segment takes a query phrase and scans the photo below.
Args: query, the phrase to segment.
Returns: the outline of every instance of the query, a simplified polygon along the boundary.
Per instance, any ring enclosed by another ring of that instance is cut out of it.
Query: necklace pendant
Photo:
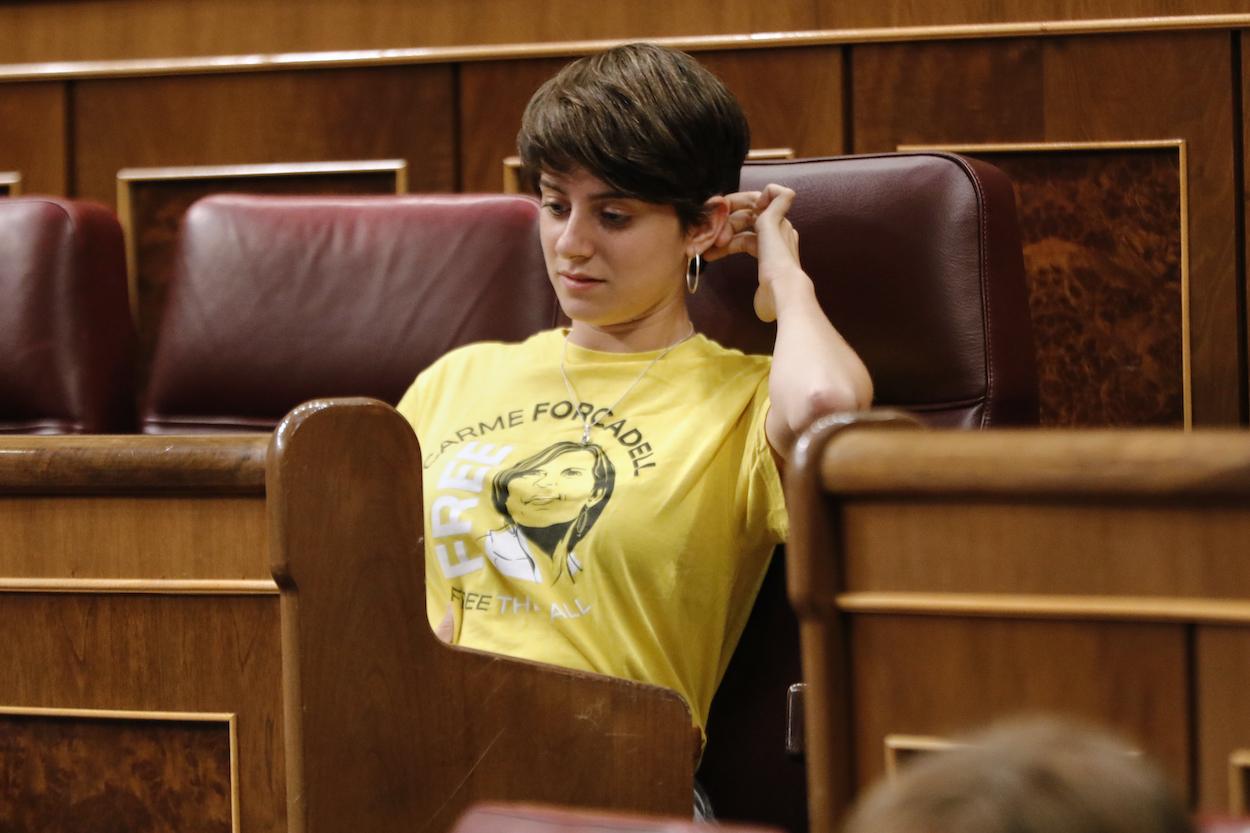
[[[581,445],[585,446],[589,444],[590,437],[591,425],[585,423],[581,440]]]

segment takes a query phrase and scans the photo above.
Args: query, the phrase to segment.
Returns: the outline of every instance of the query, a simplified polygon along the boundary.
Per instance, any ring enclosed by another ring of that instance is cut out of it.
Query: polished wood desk
[[[0,677],[0,755],[6,780],[0,799],[0,828],[78,830],[85,818],[102,827],[207,831],[444,831],[470,802],[486,799],[521,800],[689,815],[696,734],[681,698],[664,689],[446,647],[429,630],[424,605],[419,450],[408,425],[389,407],[369,399],[301,405],[269,436],[0,438],[0,634],[5,665]]]
[[[1191,804],[1203,811],[1244,811],[1250,727],[1250,433],[1238,431],[1002,431],[959,433],[829,420],[804,437],[787,476],[793,535],[788,547],[789,594],[800,616],[805,680],[810,686],[807,711],[809,783],[813,831],[831,831],[854,794],[901,756],[935,748],[961,730],[1019,711],[1058,711],[1111,727],[1159,761]]]

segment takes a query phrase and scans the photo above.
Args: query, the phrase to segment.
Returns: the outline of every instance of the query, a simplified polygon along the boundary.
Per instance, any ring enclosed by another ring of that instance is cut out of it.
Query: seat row
[[[524,196],[429,195],[372,197],[215,197],[196,204],[183,221],[169,295],[150,365],[138,366],[120,229],[111,213],[98,206],[48,198],[18,197],[0,202],[0,431],[11,433],[149,433],[269,429],[297,403],[319,396],[366,395],[394,403],[419,371],[454,345],[481,339],[519,339],[561,321],[536,242],[537,206]],[[792,214],[802,234],[804,263],[816,278],[823,306],[873,370],[880,402],[924,412],[940,424],[982,425],[1029,422],[1036,417],[1036,390],[1013,198],[1007,181],[989,166],[941,154],[894,154],[881,156],[749,164],[743,173],[746,187],[777,179],[803,194]],[[698,327],[724,343],[758,353],[771,350],[771,329],[751,314],[752,266],[745,256],[714,265],[691,307]]]

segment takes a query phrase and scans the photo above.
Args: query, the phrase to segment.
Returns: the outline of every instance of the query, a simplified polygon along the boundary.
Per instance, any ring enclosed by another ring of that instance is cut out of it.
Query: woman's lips
[[[604,281],[581,273],[560,272],[559,276],[565,287],[571,290],[583,290],[592,288],[597,285],[604,283]]]

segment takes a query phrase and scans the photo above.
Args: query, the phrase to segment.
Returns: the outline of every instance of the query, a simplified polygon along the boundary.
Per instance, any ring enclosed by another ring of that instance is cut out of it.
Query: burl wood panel
[[[68,195],[67,173],[66,84],[54,82],[0,84],[0,171],[18,171],[22,176],[24,194]]]
[[[1033,153],[972,153],[1005,171],[1015,186],[1037,356],[1041,424],[1049,426],[1183,426],[1184,400],[1181,251],[1181,177],[1179,148],[1116,150],[1058,150]]]
[[[1250,628],[1204,626],[1196,629],[1195,660],[1196,733],[1198,742],[1197,805],[1201,812],[1227,814],[1235,811],[1230,793],[1229,758],[1235,751],[1250,749],[1250,709],[1246,708],[1245,693],[1250,685]]]
[[[398,158],[409,162],[409,188],[413,191],[449,191],[454,189],[452,68],[448,66],[411,66],[317,71],[98,80],[78,83],[75,96],[76,194],[114,204],[117,170],[128,167],[235,164]]]
[[[0,595],[0,643],[5,645],[5,671],[0,676],[0,703],[7,707],[237,713],[240,816],[242,831],[285,830],[285,802],[279,607],[277,597],[9,593]],[[135,773],[146,780],[163,780],[163,775],[136,764]]]
[[[1224,32],[1174,32],[1151,34],[862,46],[852,49],[854,151],[891,151],[901,144],[946,145],[1003,142],[1046,143],[1185,139],[1189,158],[1190,293],[1192,333],[1193,411],[1195,425],[1234,424],[1240,419],[1243,377],[1238,361],[1238,308],[1234,187],[1232,41]],[[1143,243],[1153,233],[1139,230]],[[1130,402],[1118,406],[1119,411],[1131,410]]]
[[[1191,704],[1186,684],[1186,634],[1183,626],[890,616],[854,616],[851,627],[853,715],[858,784],[864,787],[884,772],[883,738],[889,734],[932,735],[949,738],[998,718],[1022,713],[1043,711],[1068,715],[1112,728],[1160,762],[1183,796],[1190,793],[1188,712]]]
[[[721,78],[740,101],[752,129],[752,148],[789,147],[800,157],[838,154],[843,151],[842,59],[840,47],[817,47],[799,49],[696,53],[696,58]],[[502,191],[502,159],[516,153],[516,137],[524,107],[535,90],[567,62],[562,58],[519,61],[467,63],[460,66],[460,124],[462,191]]]
[[[0,794],[0,829],[74,833],[83,829],[129,831],[177,830],[192,833],[228,833],[231,829],[231,780],[229,723],[219,722],[111,719],[0,715],[0,757],[4,787]]]
[[[139,364],[145,369],[151,358],[174,267],[178,234],[182,217],[193,202],[210,194],[237,193],[303,195],[326,194],[395,194],[397,176],[392,172],[361,171],[357,172],[210,178],[140,181],[130,182],[131,204],[131,232],[134,236],[137,305],[136,328],[139,341]]]

